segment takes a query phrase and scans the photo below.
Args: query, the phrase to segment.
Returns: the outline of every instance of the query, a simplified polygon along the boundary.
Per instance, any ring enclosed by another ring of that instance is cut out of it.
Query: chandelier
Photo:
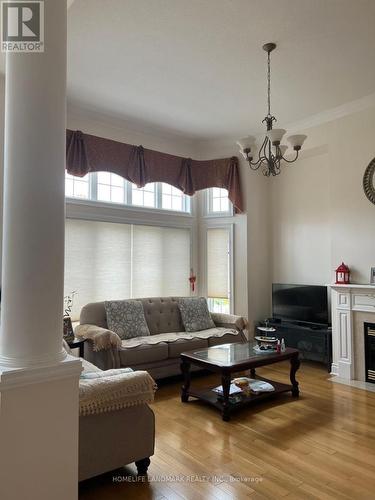
[[[267,130],[266,135],[260,148],[256,159],[254,161],[255,145],[256,138],[252,136],[246,137],[237,141],[241,152],[252,170],[258,170],[260,167],[266,177],[280,175],[282,162],[291,163],[295,162],[299,156],[299,152],[307,136],[305,135],[293,135],[286,138],[295,152],[295,156],[292,160],[285,157],[288,146],[280,143],[287,130],[273,128],[273,122],[277,121],[275,117],[271,114],[271,75],[270,54],[276,47],[276,43],[268,43],[262,46],[267,53],[267,63],[268,73],[267,77],[268,83],[268,111],[267,115],[262,122],[266,124]]]

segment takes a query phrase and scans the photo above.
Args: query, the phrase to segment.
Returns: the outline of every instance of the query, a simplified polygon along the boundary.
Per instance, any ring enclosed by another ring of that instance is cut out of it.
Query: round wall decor
[[[374,176],[375,172],[375,157],[369,164],[366,169],[364,174],[363,181],[363,187],[365,194],[369,201],[375,204],[375,189],[374,180],[375,180]]]

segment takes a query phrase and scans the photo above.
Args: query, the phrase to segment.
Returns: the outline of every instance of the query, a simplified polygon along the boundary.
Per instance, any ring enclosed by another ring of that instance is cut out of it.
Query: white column
[[[45,4],[45,53],[6,53],[5,153],[3,236],[2,310],[1,315],[0,364],[4,366],[22,367],[56,362],[64,358],[61,342],[63,301],[64,219],[64,178],[65,156],[66,100],[66,2],[59,0],[47,0]]]
[[[63,270],[64,248],[64,188],[66,89],[66,0],[45,0],[45,53],[7,54],[6,63],[5,159],[1,329],[0,336],[0,499],[5,500],[26,498],[30,500],[68,500],[77,498],[78,480],[78,379],[82,364],[78,359],[67,356],[62,346]]]

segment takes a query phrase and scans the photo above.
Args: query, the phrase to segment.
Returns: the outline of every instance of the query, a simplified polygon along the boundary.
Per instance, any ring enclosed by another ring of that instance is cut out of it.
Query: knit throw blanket
[[[205,339],[216,337],[221,337],[225,335],[238,335],[238,330],[224,327],[218,327],[190,333],[188,332],[174,332],[138,337],[136,337],[122,341],[118,335],[110,330],[89,324],[78,325],[75,329],[75,335],[92,341],[94,351],[108,350],[112,349],[112,352],[115,352],[122,347],[125,348],[132,348],[144,345],[153,345],[164,342],[171,343],[180,340]],[[118,366],[115,359],[112,366]]]
[[[89,415],[118,410],[128,407],[150,403],[154,400],[154,394],[157,387],[151,376],[145,371],[109,370],[105,372],[98,372],[96,377],[93,372],[88,376],[81,377],[79,385],[80,416]]]
[[[121,348],[121,340],[118,335],[110,330],[93,325],[89,324],[85,324],[83,325],[78,325],[74,331],[76,336],[92,340],[93,344],[93,350],[96,351],[106,350],[112,348],[117,349]]]
[[[228,335],[239,335],[237,330],[219,327],[195,332],[189,332],[165,333],[146,336],[136,337],[122,341],[122,347],[128,349],[138,347],[142,345],[155,345],[161,343],[171,343],[183,340],[187,341],[197,339],[201,339],[206,340],[210,338],[219,338]]]

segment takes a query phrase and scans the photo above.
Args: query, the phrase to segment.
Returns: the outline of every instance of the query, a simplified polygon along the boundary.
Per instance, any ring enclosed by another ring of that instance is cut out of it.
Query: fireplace
[[[370,323],[364,322],[365,347],[365,374],[367,382],[375,383],[375,323]]]

